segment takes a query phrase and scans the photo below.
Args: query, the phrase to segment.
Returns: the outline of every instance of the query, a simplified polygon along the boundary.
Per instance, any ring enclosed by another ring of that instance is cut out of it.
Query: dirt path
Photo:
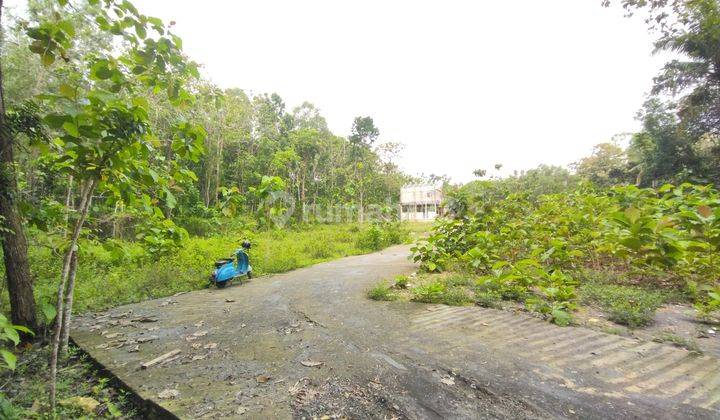
[[[405,303],[380,303],[366,300],[364,292],[379,280],[416,270],[407,259],[408,247],[399,246],[372,255],[350,257],[220,290],[205,290],[116,308],[106,313],[79,318],[73,339],[143,398],[182,418],[275,418],[337,416],[356,418],[694,418],[718,418],[720,414],[720,362],[711,356],[696,357],[671,346],[640,341],[579,328],[559,328],[521,314],[470,307],[461,308]],[[144,370],[139,364],[176,349],[182,352],[165,362]]]

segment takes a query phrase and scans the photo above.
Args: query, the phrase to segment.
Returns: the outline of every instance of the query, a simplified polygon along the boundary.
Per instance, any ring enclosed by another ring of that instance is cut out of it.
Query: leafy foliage
[[[482,193],[462,196],[463,215],[438,222],[428,238],[413,247],[414,257],[426,271],[434,272],[456,267],[479,275],[477,287],[481,300],[492,306],[494,296],[526,303],[527,308],[546,314],[557,323],[566,323],[577,302],[576,290],[583,268],[600,268],[622,272],[633,284],[652,285],[686,290],[704,314],[716,310],[720,275],[720,197],[714,187],[684,184],[679,186],[667,185],[657,189],[645,189],[629,186],[599,190],[584,186],[568,192],[534,197],[527,193],[512,193],[504,197]],[[637,307],[625,297],[613,298],[612,308],[617,309],[615,319],[633,326],[646,322],[648,307],[651,312],[660,304],[653,298],[637,302]],[[422,293],[423,300],[435,302],[442,291],[438,285]]]
[[[10,343],[14,346],[18,345],[20,341],[19,332],[23,332],[28,334],[32,334],[32,331],[23,326],[17,325],[13,325],[4,315],[0,314],[0,343],[5,344]],[[0,348],[0,356],[3,358],[0,361],[0,368],[15,370],[17,357],[9,350],[5,348]]]

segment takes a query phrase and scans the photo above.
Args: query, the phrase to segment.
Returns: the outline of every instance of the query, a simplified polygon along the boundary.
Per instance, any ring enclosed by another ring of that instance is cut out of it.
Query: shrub
[[[607,189],[596,189],[588,185],[579,185],[571,191],[558,191],[552,194],[535,194],[530,191],[497,188],[501,183],[480,183],[472,189],[462,188],[458,196],[450,197],[448,207],[454,217],[439,220],[428,237],[412,248],[413,258],[427,272],[440,272],[458,265],[465,271],[480,274],[484,280],[496,284],[495,289],[503,298],[524,301],[529,297],[543,298],[551,307],[560,302],[572,303],[573,298],[548,297],[546,291],[556,287],[561,294],[571,296],[576,274],[590,267],[602,267],[614,277],[624,277],[617,282],[688,290],[698,310],[706,315],[720,308],[720,195],[715,187],[687,184],[643,189],[633,186],[620,186]],[[657,305],[657,299],[649,298],[636,301],[607,304],[608,310],[617,321],[639,326],[646,323]]]
[[[382,248],[383,240],[383,233],[381,227],[377,224],[372,224],[367,230],[362,233],[358,239],[358,245],[360,248],[367,249],[373,251],[378,250]]]
[[[402,243],[409,238],[409,231],[402,222],[395,222],[385,221],[383,222],[373,222],[368,229],[361,234],[357,242],[359,247],[365,249],[373,251],[378,250],[391,245]]]

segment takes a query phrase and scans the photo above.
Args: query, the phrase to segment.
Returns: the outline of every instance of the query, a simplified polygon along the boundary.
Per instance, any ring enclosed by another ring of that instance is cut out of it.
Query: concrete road
[[[379,280],[413,272],[417,268],[408,261],[409,247],[400,245],[374,254],[346,258],[275,276],[257,279],[221,290],[211,289],[119,307],[105,313],[78,317],[72,339],[137,393],[156,415],[185,418],[309,418],[321,416],[359,418],[668,418],[720,418],[720,363],[712,357],[691,355],[687,351],[662,344],[640,341],[579,328],[561,328],[522,314],[479,308],[392,302],[375,302],[365,299],[365,292]],[[180,353],[144,370],[139,365],[176,349]]]

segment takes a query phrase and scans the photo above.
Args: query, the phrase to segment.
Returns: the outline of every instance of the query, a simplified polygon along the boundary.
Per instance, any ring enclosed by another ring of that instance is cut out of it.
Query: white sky
[[[546,0],[490,1],[260,0],[134,0],[140,12],[176,22],[175,32],[183,38],[186,52],[204,66],[205,75],[222,87],[238,87],[254,93],[278,92],[290,109],[306,99],[319,107],[335,134],[348,135],[354,116],[370,115],[381,130],[380,141],[397,141],[406,144],[400,167],[411,173],[449,174],[455,181],[469,181],[475,168],[491,169],[496,162],[504,165],[503,172],[532,168],[541,163],[566,165],[590,153],[593,145],[607,140],[615,134],[639,129],[634,117],[664,59],[651,56],[652,38],[641,18],[625,19],[621,8],[601,8],[601,0]]]

